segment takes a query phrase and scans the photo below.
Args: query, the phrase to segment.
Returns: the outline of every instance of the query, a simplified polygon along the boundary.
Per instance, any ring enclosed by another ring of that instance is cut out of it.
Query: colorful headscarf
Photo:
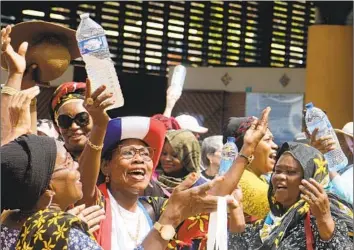
[[[157,114],[153,116],[150,118],[155,119],[161,121],[165,126],[167,130],[176,130],[181,129],[181,128],[177,121],[174,117],[167,117],[161,114]]]
[[[77,217],[65,212],[48,209],[39,211],[27,219],[23,225],[21,231],[19,235],[19,239],[16,246],[16,250],[27,249],[68,249],[68,242],[70,229],[74,227],[84,233],[94,241],[94,237],[89,233],[87,225],[84,223]]]
[[[223,134],[223,142],[226,143],[227,139],[227,137],[233,137],[235,138],[235,142],[239,150],[242,149],[244,136],[246,132],[250,127],[253,121],[258,118],[252,117],[230,117],[228,123],[224,129]]]
[[[50,107],[49,109],[51,117],[54,123],[56,121],[58,115],[57,113],[60,107],[65,103],[71,100],[78,99],[84,100],[85,96],[86,84],[82,82],[68,82],[60,85],[53,94],[50,103]]]
[[[200,147],[199,143],[193,133],[188,130],[171,130],[166,132],[166,139],[170,144],[177,156],[183,167],[187,173],[195,172],[199,173],[200,169],[200,162],[201,158]],[[184,178],[177,178],[168,176],[165,174],[160,174],[158,178],[159,184],[164,188],[170,189],[175,187],[181,183]]]
[[[297,202],[284,213],[283,206],[275,201],[272,183],[270,183],[268,194],[269,203],[272,213],[280,219],[271,224],[265,222],[262,229],[260,231],[260,235],[264,249],[276,249],[284,236],[288,228],[292,228],[309,214],[309,204],[302,199]],[[327,163],[321,153],[316,149],[305,144],[292,142],[290,143],[284,143],[277,155],[278,160],[282,154],[286,152],[290,153],[300,164],[304,173],[304,179],[308,180],[308,179],[312,178],[325,187],[329,184],[329,177]],[[346,224],[348,228],[348,232],[353,233],[353,206],[350,204],[342,200],[334,194],[328,193],[328,197],[330,202],[330,208],[332,215],[342,219]]]

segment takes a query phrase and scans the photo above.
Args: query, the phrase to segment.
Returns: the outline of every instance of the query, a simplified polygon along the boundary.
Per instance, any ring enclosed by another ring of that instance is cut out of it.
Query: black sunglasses
[[[80,113],[79,113],[73,118],[68,115],[59,115],[57,120],[58,122],[58,126],[61,128],[66,129],[70,128],[73,122],[75,122],[78,126],[83,127],[88,125],[90,120],[89,115],[87,112],[82,112]]]

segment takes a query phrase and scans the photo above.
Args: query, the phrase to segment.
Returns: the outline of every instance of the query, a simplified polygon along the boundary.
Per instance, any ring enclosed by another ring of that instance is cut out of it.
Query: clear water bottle
[[[174,96],[179,97],[180,97],[181,93],[182,93],[183,87],[185,81],[186,73],[186,68],[182,65],[177,65],[174,69],[171,81],[171,90]]]
[[[335,132],[326,114],[320,109],[315,107],[312,103],[308,103],[306,106],[305,122],[309,133],[312,134],[315,129],[318,128],[317,138],[319,138],[327,135],[331,135],[333,139],[336,143],[336,148],[333,150],[324,154],[326,160],[330,171],[338,171],[346,166],[347,166],[348,162],[347,158],[342,151]]]
[[[119,82],[113,62],[111,59],[108,45],[104,29],[98,24],[90,18],[88,13],[80,15],[81,21],[76,33],[76,37],[82,57],[86,65],[85,67],[92,86],[92,92],[102,85],[106,85],[106,92],[112,92],[113,96],[112,98],[116,102],[109,109],[117,108],[124,105],[124,101]]]
[[[220,166],[219,169],[219,175],[223,175],[228,171],[237,155],[238,155],[238,149],[235,143],[235,138],[233,137],[228,137],[227,140],[222,149]]]

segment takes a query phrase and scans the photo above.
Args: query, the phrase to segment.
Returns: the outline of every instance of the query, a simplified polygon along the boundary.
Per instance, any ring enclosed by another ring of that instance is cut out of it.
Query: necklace
[[[138,212],[138,220],[136,232],[135,236],[130,233],[128,229],[126,230],[129,236],[134,242],[137,247],[140,233],[140,219],[141,217],[139,211]],[[118,211],[120,215],[123,220],[123,222],[126,228],[128,223],[126,223],[126,220],[122,214],[120,205],[117,202],[118,206]]]

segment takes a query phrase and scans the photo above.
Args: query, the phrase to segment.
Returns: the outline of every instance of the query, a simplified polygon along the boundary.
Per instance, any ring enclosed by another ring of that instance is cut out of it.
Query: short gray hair
[[[202,143],[201,154],[201,158],[203,166],[206,167],[210,165],[210,162],[207,156],[209,154],[214,154],[217,150],[221,150],[223,146],[223,136],[221,135],[213,135],[215,136],[210,136],[204,139]]]

